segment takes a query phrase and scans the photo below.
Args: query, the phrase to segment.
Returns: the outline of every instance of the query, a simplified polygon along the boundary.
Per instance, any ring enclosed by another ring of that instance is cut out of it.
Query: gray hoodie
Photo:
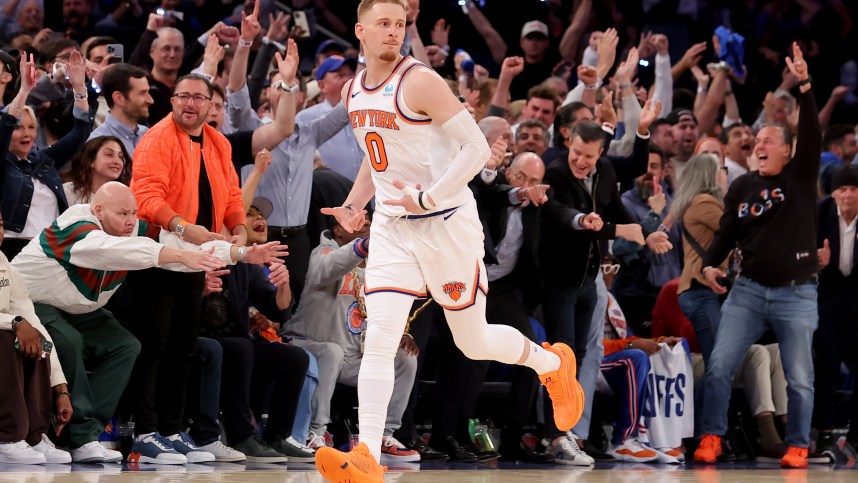
[[[360,313],[357,294],[362,288],[364,277],[364,268],[358,266],[365,260],[368,253],[368,239],[357,239],[340,247],[333,238],[330,230],[325,230],[320,237],[320,244],[311,253],[307,275],[299,306],[296,312],[284,328],[285,336],[310,339],[314,341],[335,343],[344,349],[346,357],[359,354],[361,345],[361,334],[366,327],[366,320]]]

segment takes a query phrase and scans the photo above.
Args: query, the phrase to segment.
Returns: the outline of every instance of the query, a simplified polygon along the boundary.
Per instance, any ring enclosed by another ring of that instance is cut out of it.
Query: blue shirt
[[[272,202],[273,210],[268,219],[269,226],[292,227],[306,225],[310,203],[314,155],[318,147],[330,139],[350,123],[345,106],[341,103],[326,115],[305,123],[296,123],[294,133],[286,139],[272,151],[272,162],[261,179],[256,192],[256,196],[264,196]],[[252,130],[272,121],[260,119],[250,106],[250,99],[246,85],[236,93],[228,92],[228,114],[231,118],[233,126],[239,130]],[[245,180],[254,167],[250,164],[242,169],[242,179]],[[281,101],[291,101],[286,96]]]
[[[328,167],[352,181],[354,181],[360,168],[364,155],[350,126],[346,126],[325,143],[318,147],[322,160]],[[296,124],[306,124],[324,116],[337,108],[325,101],[303,110],[296,115]]]
[[[142,136],[147,132],[149,128],[139,124],[133,129],[130,128],[115,117],[108,113],[103,123],[92,132],[87,140],[88,141],[94,138],[104,136],[113,136],[118,138],[122,143],[132,160],[134,151]]]

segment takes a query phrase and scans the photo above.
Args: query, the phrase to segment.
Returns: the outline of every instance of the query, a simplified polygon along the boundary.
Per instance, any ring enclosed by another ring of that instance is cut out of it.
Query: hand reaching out
[[[690,69],[699,87],[707,88],[709,86],[710,78],[708,74],[704,73],[702,69],[697,65],[693,65]]]
[[[654,253],[659,255],[666,253],[674,247],[669,240],[668,234],[661,231],[655,231],[648,236],[645,241],[648,248]]]
[[[682,66],[683,70],[689,69],[693,66],[699,64],[702,58],[702,55],[705,51],[707,47],[707,42],[701,42],[691,46],[683,55],[678,63]]]
[[[653,41],[654,34],[650,31],[651,32],[641,33],[639,43],[637,47],[642,58],[646,58],[650,57],[656,53],[655,45]]]
[[[345,229],[349,234],[360,230],[365,225],[367,212],[365,209],[357,210],[349,206],[339,206],[341,207],[327,208],[322,208],[320,213],[335,217],[339,225]]]
[[[657,54],[662,55],[669,55],[669,41],[667,36],[662,34],[656,34],[651,37],[651,42]],[[642,54],[641,57],[645,57]]]
[[[503,164],[504,159],[506,155],[506,151],[508,143],[501,137],[498,137],[491,147],[491,156],[486,164],[486,168],[494,170]]]
[[[264,174],[270,164],[272,160],[272,156],[271,152],[264,148],[258,152],[255,158],[254,166],[254,170],[260,172],[258,173]]]
[[[593,212],[588,214],[581,218],[580,223],[581,227],[587,230],[596,231],[600,231],[604,224],[601,218],[597,213]]]
[[[288,255],[288,246],[282,245],[276,241],[259,245],[254,243],[245,253],[245,263],[254,264],[268,264],[278,262],[284,257]]]
[[[269,27],[267,33],[269,39],[281,43],[286,39],[288,32],[287,26],[291,16],[284,14],[282,11],[278,11],[277,16],[269,14]]]
[[[289,284],[290,278],[289,272],[286,266],[282,262],[278,261],[269,265],[269,281],[276,287],[280,287]]]
[[[577,69],[577,75],[579,80],[585,84],[585,86],[594,86],[597,82],[597,72],[594,67],[581,64]]]
[[[804,60],[803,54],[797,42],[793,42],[792,46],[793,50],[793,58],[786,57],[785,60],[790,72],[798,78],[799,82],[807,80],[809,76],[807,64]],[[802,93],[809,89],[809,84],[802,85]]]
[[[287,48],[285,56],[281,56],[280,52],[275,53],[275,57],[280,74],[284,82],[288,85],[295,85],[298,66],[300,62],[297,45],[294,40],[290,38],[287,42]]]
[[[539,184],[540,185],[530,186],[520,189],[517,194],[522,203],[521,204],[523,207],[532,204],[535,206],[539,206],[547,202],[548,200],[547,192],[550,187],[549,185]]]
[[[603,97],[601,104],[599,104],[599,118],[601,122],[605,122],[616,125],[617,117],[613,104],[613,91],[607,91]]]
[[[20,82],[19,92],[29,95],[36,83],[36,74],[34,58],[33,54],[29,54],[29,60],[27,60],[28,53],[22,53],[19,64],[21,83]]]
[[[253,41],[257,36],[261,30],[261,27],[259,23],[259,11],[260,9],[259,0],[256,0],[253,12],[248,16],[243,10],[241,13],[241,23],[240,38],[245,41]]]
[[[658,117],[662,108],[662,104],[659,100],[648,99],[642,109],[639,118],[638,132],[643,133],[647,133],[651,125]]]
[[[205,272],[205,282],[204,289],[202,293],[203,297],[213,293],[219,293],[223,291],[223,280],[221,277],[230,273],[231,272],[227,269],[211,271]]]
[[[209,75],[216,76],[217,74],[217,65],[223,58],[225,54],[225,50],[223,46],[221,46],[218,38],[215,34],[211,34],[208,39],[203,58],[203,72]]]
[[[431,39],[433,44],[440,47],[449,46],[449,38],[450,26],[446,24],[446,20],[442,18],[437,20],[435,24],[431,33]]]
[[[508,57],[504,59],[501,67],[500,78],[509,82],[524,70],[524,59],[521,57]]]
[[[70,83],[75,91],[79,93],[86,92],[85,73],[86,64],[81,54],[77,49],[71,53],[67,66],[67,70]]]

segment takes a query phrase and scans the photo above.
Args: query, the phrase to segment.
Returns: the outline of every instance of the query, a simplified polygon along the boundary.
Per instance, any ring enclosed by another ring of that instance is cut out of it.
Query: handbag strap
[[[692,236],[683,223],[682,226],[683,234],[688,241],[691,246],[701,259],[705,258],[705,254],[706,252],[693,236]]]

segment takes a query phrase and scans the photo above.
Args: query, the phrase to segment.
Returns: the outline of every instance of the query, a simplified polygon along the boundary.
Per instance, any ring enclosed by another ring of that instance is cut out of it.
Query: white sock
[[[393,391],[394,383],[392,377],[390,381],[385,380],[363,379],[359,380],[358,388],[359,404],[359,432],[360,442],[366,443],[376,462],[380,462],[383,433],[385,427],[388,405]]]
[[[137,435],[135,439],[135,441],[141,441],[147,437],[155,434],[155,432],[149,432],[151,433],[146,433]]]
[[[532,341],[526,340],[529,345],[528,354],[522,365],[532,368],[537,374],[541,375],[558,370],[560,366],[560,359],[558,355],[545,349]]]

